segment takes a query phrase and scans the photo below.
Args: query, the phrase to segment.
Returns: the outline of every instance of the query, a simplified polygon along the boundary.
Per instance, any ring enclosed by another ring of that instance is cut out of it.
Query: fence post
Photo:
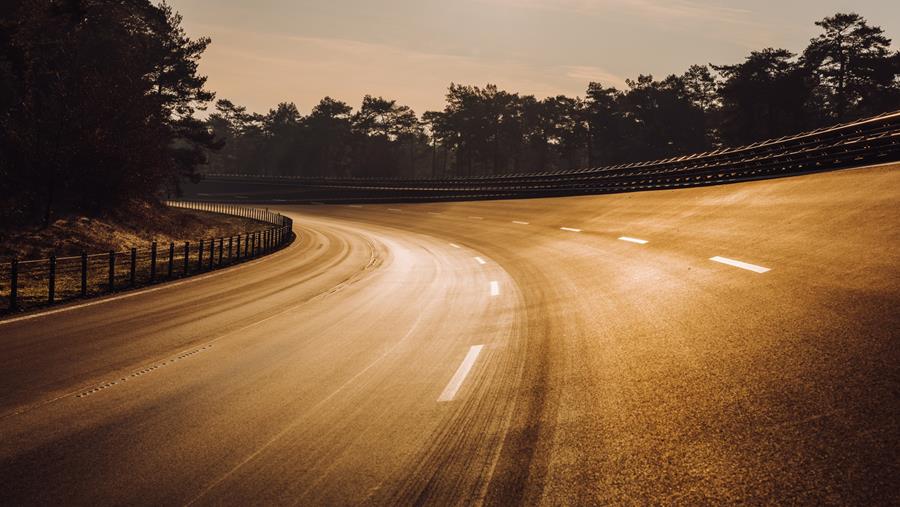
[[[110,249],[109,254],[109,259],[108,284],[108,288],[109,292],[114,291],[115,285],[115,265],[116,255],[114,251]]]
[[[134,288],[136,281],[136,248],[132,246],[131,250],[130,263],[130,286]]]
[[[17,309],[18,276],[18,260],[14,257],[11,262],[10,277],[10,299],[9,308],[11,312]]]
[[[224,242],[224,238],[220,238],[219,241],[219,254],[218,265],[221,266],[222,264],[223,258]]]
[[[49,261],[49,273],[48,296],[48,303],[53,305],[55,298],[55,286],[56,264],[56,258],[55,254],[51,254]]]
[[[229,263],[232,259],[232,251],[233,241],[233,237],[229,236],[228,251],[228,257]]]
[[[86,252],[82,251],[81,256],[81,296],[84,297],[87,295],[87,256]]]
[[[209,258],[208,267],[210,270],[213,269],[213,265],[215,256],[215,241],[214,239],[210,239],[209,244]]]
[[[167,278],[171,279],[173,275],[174,253],[174,242],[170,242],[169,252],[168,265],[168,274]]]
[[[201,239],[199,242],[198,249],[198,272],[201,272],[203,268],[203,258],[204,240]]]
[[[184,253],[183,272],[183,276],[187,276],[189,272],[189,242],[186,241],[184,244]]]
[[[248,257],[249,247],[250,234],[248,232],[246,235],[245,233],[244,256],[245,258]]]
[[[151,255],[150,278],[151,283],[155,282],[156,271],[157,255],[157,242],[154,240],[151,244]]]

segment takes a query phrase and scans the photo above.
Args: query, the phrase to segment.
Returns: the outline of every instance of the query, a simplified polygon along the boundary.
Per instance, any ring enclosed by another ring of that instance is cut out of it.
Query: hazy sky
[[[442,107],[448,83],[479,84],[494,83],[506,90],[535,95],[583,95],[589,80],[622,87],[626,78],[648,73],[660,78],[671,73],[681,73],[692,63],[737,63],[752,50],[771,46],[800,51],[819,29],[812,22],[838,11],[855,11],[886,30],[896,49],[900,40],[900,0],[733,1],[685,0],[394,0],[376,1],[354,0],[168,0],[184,17],[184,25],[191,36],[209,35],[214,41],[203,58],[201,69],[220,98],[227,98],[262,113],[281,101],[294,101],[305,114],[326,94],[358,107],[363,94],[381,95],[411,106],[418,113]]]

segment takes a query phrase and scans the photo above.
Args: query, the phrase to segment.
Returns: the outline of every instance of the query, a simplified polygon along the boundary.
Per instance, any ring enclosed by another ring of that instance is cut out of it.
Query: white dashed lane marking
[[[484,345],[476,345],[471,347],[457,370],[437,400],[439,402],[443,402],[452,401],[465,380],[477,359]]]
[[[581,229],[566,227],[560,227],[561,230],[573,232],[579,232],[583,231]]]
[[[617,238],[620,240],[633,243],[640,244],[646,244],[649,242],[646,240],[624,236]]]
[[[720,263],[732,266],[751,271],[758,273],[764,273],[770,271],[770,268],[768,268],[748,263],[731,259],[718,256],[716,256],[709,259],[709,260]]]
[[[449,243],[451,247],[453,247],[458,249],[462,248],[457,244],[453,243]]]
[[[522,225],[529,225],[529,222],[523,221],[514,220],[511,222],[517,224]]]
[[[490,284],[490,294],[491,296],[495,296],[499,295],[500,292],[499,287],[499,283],[496,281],[491,281]]]
[[[486,262],[482,257],[478,256],[474,257],[477,262],[482,265],[486,264]]]

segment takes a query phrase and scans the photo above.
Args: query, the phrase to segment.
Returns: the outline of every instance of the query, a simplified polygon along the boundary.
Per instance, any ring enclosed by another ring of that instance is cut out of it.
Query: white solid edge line
[[[462,385],[477,359],[484,345],[471,346],[467,354],[451,379],[437,400],[439,402],[446,402],[454,399],[457,392]]]
[[[513,220],[512,223],[523,225],[529,225],[529,222]]]
[[[467,218],[472,219],[479,220],[483,220],[483,217],[477,216],[470,216]]]
[[[388,208],[388,211],[401,212],[402,210],[394,208]]]
[[[458,249],[462,247],[457,244],[453,243],[449,243],[450,246]]]
[[[477,262],[482,265],[486,264],[486,262],[482,257],[478,256],[474,257]]]
[[[715,256],[710,258],[709,260],[751,271],[758,273],[764,273],[770,271],[770,268],[760,266],[719,256]]]
[[[639,244],[646,244],[649,242],[646,240],[624,236],[617,238],[619,240]]]
[[[348,205],[348,207],[355,208],[360,208],[363,206],[359,205]]]
[[[499,285],[497,281],[491,281],[490,284],[490,292],[491,296],[495,296],[499,295]]]
[[[565,227],[560,227],[561,230],[573,232],[579,232],[583,231],[581,229]]]

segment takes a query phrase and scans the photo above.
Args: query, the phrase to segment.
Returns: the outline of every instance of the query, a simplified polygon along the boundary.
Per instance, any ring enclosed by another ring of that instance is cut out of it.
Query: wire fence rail
[[[700,186],[778,177],[900,160],[900,110],[864,119],[744,146],[731,147],[665,159],[582,169],[531,173],[424,179],[311,177],[209,174],[205,178],[210,181],[265,184],[303,190],[303,194],[292,192],[294,201],[351,202],[419,201],[542,197],[623,192]]]
[[[148,245],[125,250],[91,254],[84,252],[77,256],[57,257],[53,255],[48,259],[30,260],[13,259],[0,265],[0,315],[32,309],[78,299],[83,299],[195,275],[263,256],[280,249],[293,240],[292,219],[267,210],[228,204],[186,201],[164,201],[169,207],[232,215],[257,220],[264,225],[259,229],[227,237],[201,238],[193,241],[162,243],[152,242]]]

